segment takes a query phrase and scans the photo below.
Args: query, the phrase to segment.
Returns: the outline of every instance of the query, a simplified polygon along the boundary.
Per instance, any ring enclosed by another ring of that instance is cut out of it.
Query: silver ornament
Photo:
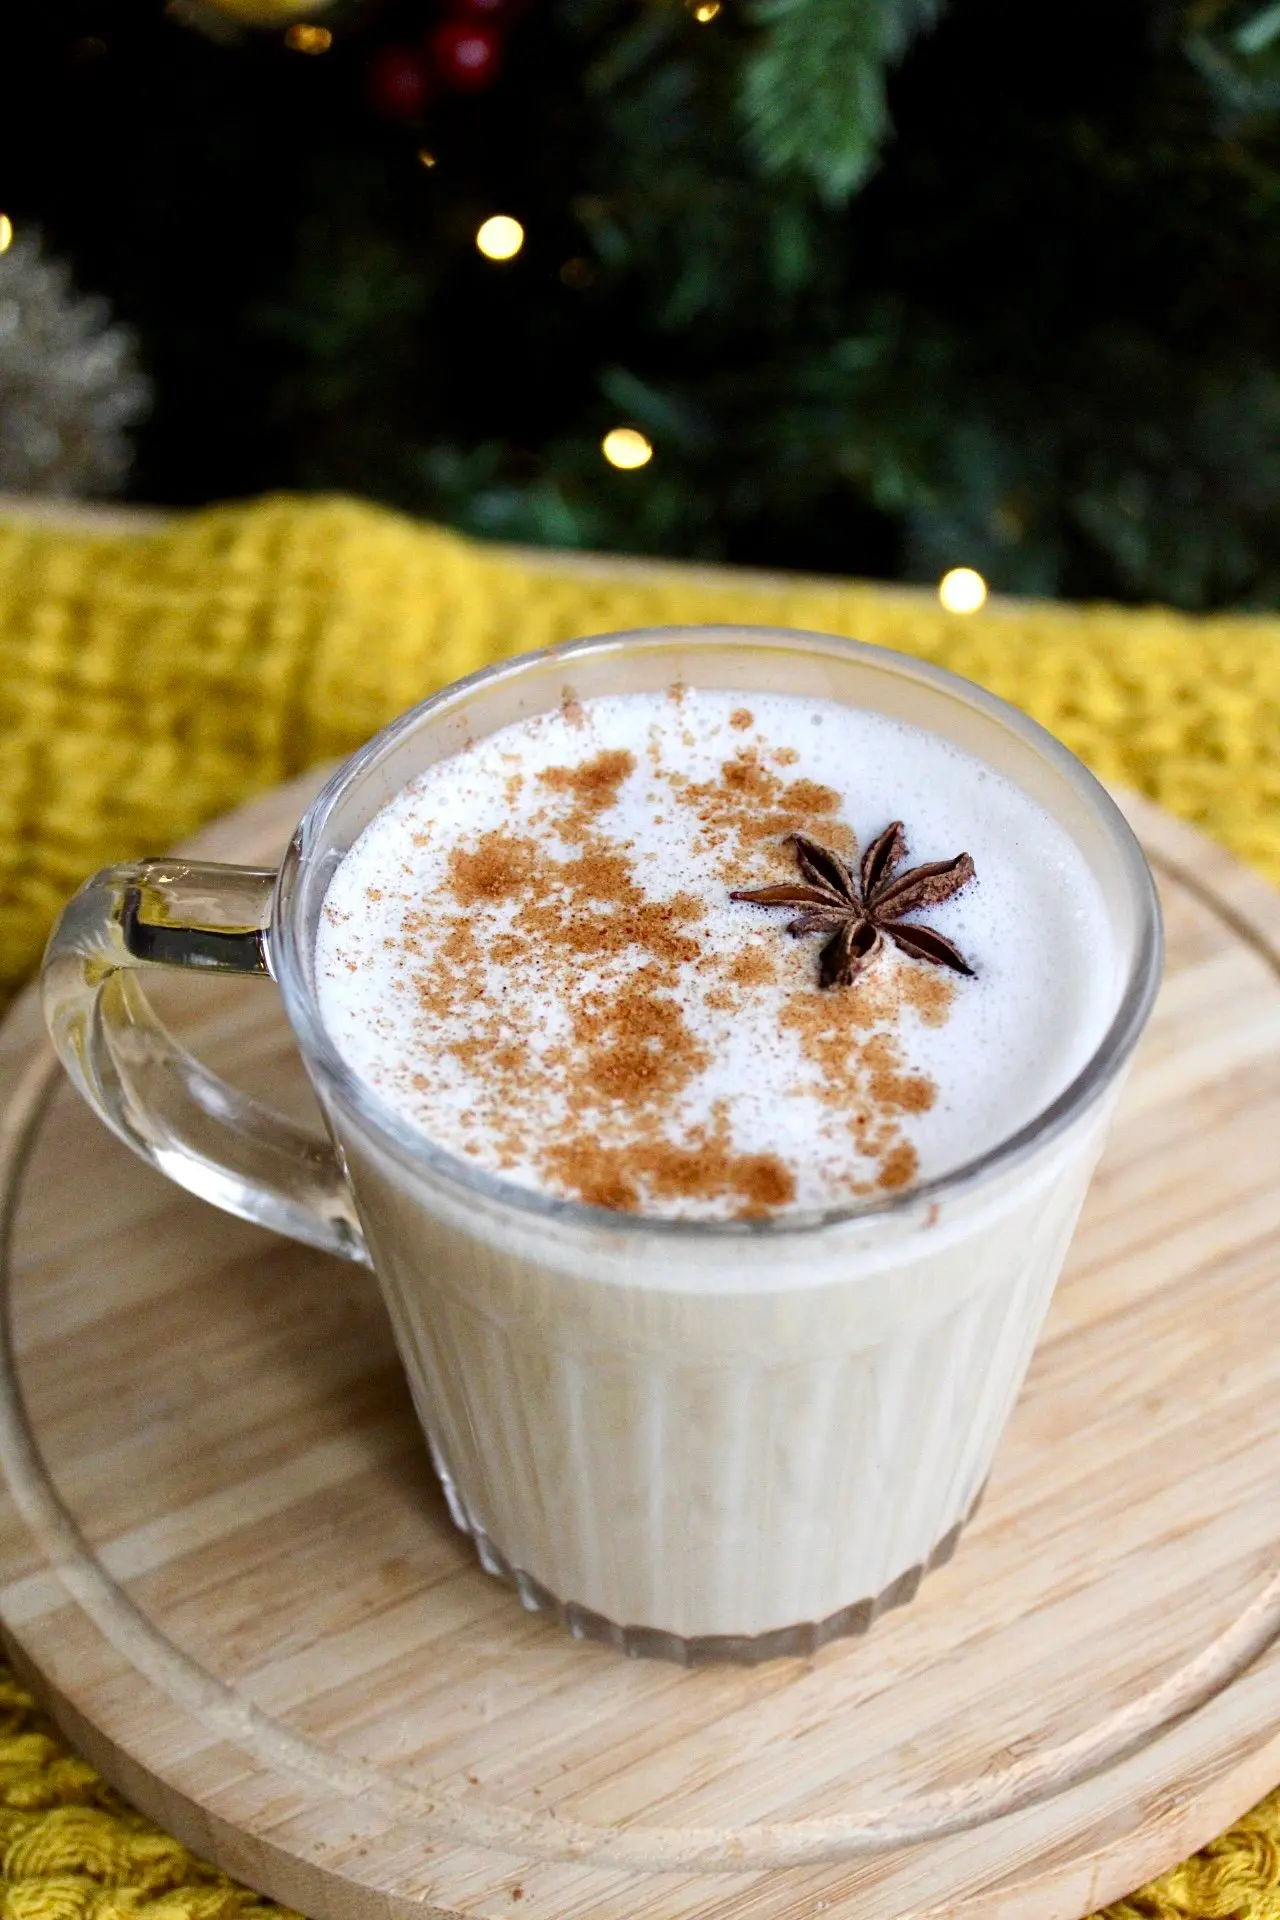
[[[44,254],[38,234],[21,232],[0,255],[0,492],[79,497],[112,492],[122,485],[132,460],[127,431],[147,410],[151,390],[140,372],[133,332],[112,320],[104,299],[75,294],[67,265]]]

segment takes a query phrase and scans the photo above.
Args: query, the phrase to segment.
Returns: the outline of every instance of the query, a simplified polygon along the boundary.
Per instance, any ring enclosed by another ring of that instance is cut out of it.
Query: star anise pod
[[[830,934],[820,954],[819,983],[822,988],[850,985],[880,950],[886,935],[903,953],[972,976],[974,971],[954,944],[932,928],[903,921],[903,915],[947,901],[974,877],[974,865],[969,853],[897,873],[908,852],[902,822],[892,822],[864,851],[857,876],[838,854],[799,833],[789,836],[805,884],[787,884],[731,893],[730,898],[765,906],[799,907],[803,910],[788,923],[787,931],[797,937],[817,932]]]

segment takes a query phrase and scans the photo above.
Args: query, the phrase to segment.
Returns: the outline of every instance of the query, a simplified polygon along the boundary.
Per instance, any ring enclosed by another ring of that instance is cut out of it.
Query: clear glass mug
[[[278,873],[165,859],[107,869],[67,906],[48,947],[42,982],[49,1030],[70,1076],[103,1120],[145,1159],[204,1200],[375,1270],[424,1431],[454,1519],[473,1539],[484,1567],[513,1580],[526,1606],[558,1614],[575,1634],[686,1661],[805,1653],[911,1596],[925,1571],[947,1558],[981,1493],[1045,1314],[1123,1077],[1158,988],[1162,936],[1153,879],[1130,829],[1104,790],[1064,747],[1021,713],[943,670],[880,649],[810,633],[696,626],[606,636],[510,660],[445,690],[395,722],[341,768],[304,815]],[[579,696],[668,688],[678,678],[693,686],[808,694],[876,710],[939,732],[1012,779],[1059,820],[1085,854],[1107,901],[1118,959],[1111,1024],[1082,1072],[1034,1121],[949,1175],[875,1204],[757,1222],[689,1223],[620,1214],[547,1197],[478,1170],[411,1129],[344,1065],[319,1020],[313,973],[315,931],[331,873],[365,825],[419,770],[504,725],[558,705],[567,684]],[[170,1039],[147,1006],[140,975],[158,965],[274,978],[329,1130],[312,1135],[233,1090]]]

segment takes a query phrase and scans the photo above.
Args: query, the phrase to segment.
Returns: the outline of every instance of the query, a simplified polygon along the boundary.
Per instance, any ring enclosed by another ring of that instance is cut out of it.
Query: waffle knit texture
[[[741,621],[841,633],[910,652],[974,679],[1035,716],[1107,779],[1129,784],[1218,837],[1272,880],[1280,883],[1280,617],[1239,615],[1194,618],[1159,609],[1006,604],[964,619],[921,594],[866,585],[656,572],[557,570],[348,500],[275,498],[185,516],[150,534],[69,532],[18,522],[0,526],[0,1001],[33,969],[57,908],[88,873],[107,862],[162,850],[212,816],[330,756],[348,753],[393,715],[448,683],[504,655],[591,633],[663,624]],[[118,1801],[87,1764],[71,1756],[12,1675],[0,1666],[0,1920],[107,1920],[118,1913],[174,1920],[264,1920],[269,1907],[196,1859]],[[1280,1796],[1271,1797],[1210,1848],[1107,1913],[1114,1920],[1280,1920]]]

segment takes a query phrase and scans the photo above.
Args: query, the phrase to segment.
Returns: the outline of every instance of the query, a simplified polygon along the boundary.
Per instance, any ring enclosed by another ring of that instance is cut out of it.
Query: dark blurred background
[[[1113,0],[462,0],[10,0],[0,33],[0,486],[80,493],[119,484],[138,501],[187,504],[277,489],[345,489],[494,537],[921,580],[965,563],[1005,590],[1216,606],[1280,605],[1280,5]],[[493,214],[521,223],[513,257],[487,258],[476,238]],[[612,466],[601,441],[628,426],[636,467]]]

